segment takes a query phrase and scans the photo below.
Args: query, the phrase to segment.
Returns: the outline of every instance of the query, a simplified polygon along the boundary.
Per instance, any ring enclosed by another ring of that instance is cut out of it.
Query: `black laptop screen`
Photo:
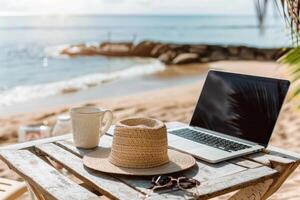
[[[288,90],[289,85],[289,81],[276,79],[252,76],[231,73],[214,71],[210,71],[207,77],[192,118],[190,125],[207,129],[248,140],[267,146],[283,102]]]

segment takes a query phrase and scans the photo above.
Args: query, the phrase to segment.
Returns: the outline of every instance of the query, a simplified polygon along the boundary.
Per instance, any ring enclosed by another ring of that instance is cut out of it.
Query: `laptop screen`
[[[283,102],[288,90],[289,85],[289,81],[276,79],[253,76],[215,71],[210,71],[204,85],[190,124],[191,126],[195,126],[206,129],[233,136],[267,146]]]

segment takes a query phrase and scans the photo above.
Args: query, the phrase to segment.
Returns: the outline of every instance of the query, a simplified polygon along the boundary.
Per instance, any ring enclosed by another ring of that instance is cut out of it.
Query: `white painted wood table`
[[[0,148],[0,157],[8,166],[22,177],[28,184],[38,199],[84,200],[99,199],[126,199],[130,200],[137,199],[207,199],[231,192],[236,191],[229,199],[266,199],[274,193],[297,167],[300,162],[300,157],[298,154],[281,150],[277,148],[268,148],[264,153],[258,153],[216,164],[209,164],[203,161],[197,160],[197,165],[190,169],[173,175],[174,176],[184,176],[194,178],[200,181],[202,185],[188,191],[183,191],[178,189],[162,191],[155,193],[149,190],[151,177],[133,177],[107,174],[93,171],[83,166],[82,159],[83,155],[92,150],[80,150],[73,146],[72,139],[72,134],[18,144]],[[112,140],[112,135],[108,133],[101,138],[100,145],[110,147]],[[168,128],[182,125],[183,124],[176,122],[167,123]]]

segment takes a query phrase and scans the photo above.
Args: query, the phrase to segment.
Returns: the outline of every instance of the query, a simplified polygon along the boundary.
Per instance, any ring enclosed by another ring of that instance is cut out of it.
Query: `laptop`
[[[264,77],[255,76],[219,71],[209,71],[201,93],[193,114],[190,124],[183,127],[168,130],[168,142],[170,147],[191,154],[197,158],[211,163],[215,163],[244,155],[260,151],[267,147],[290,84],[288,80],[284,80]]]

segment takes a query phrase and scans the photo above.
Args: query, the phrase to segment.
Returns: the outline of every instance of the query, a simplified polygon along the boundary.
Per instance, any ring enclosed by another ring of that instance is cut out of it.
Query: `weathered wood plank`
[[[87,184],[94,188],[102,194],[110,198],[117,199],[129,199],[127,200],[139,199],[143,197],[144,193],[140,192],[112,177],[107,174],[94,171],[84,167],[81,158],[52,143],[44,144],[35,147],[40,151],[62,165],[72,173]]]
[[[198,160],[197,161],[197,165],[199,166],[189,170],[193,176],[197,178],[201,181],[202,181],[218,177],[223,176],[245,170],[247,168],[230,163],[226,162],[222,162],[217,164],[210,164],[206,162]],[[74,146],[72,141],[68,140],[69,141],[59,141],[55,143],[59,145],[59,146],[71,152],[80,157],[84,157],[84,154],[88,153],[95,150],[89,150],[81,149],[77,148]],[[98,146],[105,147],[110,147],[112,142],[112,137],[104,135],[100,140],[100,145]]]
[[[262,166],[262,167],[255,168],[236,173],[232,175],[229,175],[215,179],[204,182],[199,186],[198,191],[200,193],[199,197],[209,197],[216,196],[230,192],[241,188],[241,186],[244,187],[251,185],[251,184],[260,182],[268,179],[273,178],[277,175],[277,171],[269,168],[269,167]]]
[[[245,171],[244,167],[251,168],[258,168],[262,166],[262,164],[248,160],[243,159],[235,159],[229,162],[235,163],[243,167],[238,168],[239,166],[225,162],[215,165],[211,165],[211,166],[207,163],[201,163],[201,161],[198,161],[198,169],[197,167],[179,174],[181,175],[191,177],[193,177],[201,181],[207,181],[212,179],[216,179],[228,175],[243,171]],[[141,179],[137,177],[128,179],[128,177],[117,176],[125,182],[147,193],[150,192],[146,189],[150,186],[150,180]],[[59,141],[58,144],[69,150],[75,154],[81,157],[89,151],[80,151],[73,146],[72,142]],[[187,193],[180,191],[176,191],[177,199],[186,198]],[[102,139],[103,144],[108,146],[111,141],[109,137],[104,136]],[[164,194],[164,197],[161,196],[160,198],[173,198],[174,192],[170,192],[172,193]],[[241,188],[250,183],[244,183],[239,185],[237,189]],[[177,123],[170,123],[180,126],[183,124]],[[200,173],[199,170],[199,164],[200,166]]]
[[[233,163],[237,165],[242,166],[248,168],[255,168],[263,166],[261,163],[256,162],[244,159],[245,158],[237,158],[233,159],[227,162]]]
[[[267,166],[272,166],[273,163],[280,163],[282,165],[287,165],[291,163],[294,163],[295,161],[290,159],[281,157],[274,155],[267,154],[262,152],[258,153],[257,153],[244,156],[244,158],[260,163]]]
[[[181,174],[189,177],[193,177],[199,180],[199,181],[203,181],[223,176],[245,170],[245,167],[238,166],[232,163],[224,162],[216,164],[211,164],[198,160],[197,161],[197,167],[190,169],[186,172],[180,173]],[[60,141],[56,142],[59,146],[69,151],[82,158],[85,154],[95,150],[89,150],[76,148],[71,140],[66,141]],[[123,177],[122,180],[129,183],[134,186],[144,186],[139,189],[143,190],[150,187],[150,180],[146,181],[140,178],[130,178],[126,177],[126,181]],[[100,140],[100,147],[110,147],[112,142],[112,137],[104,135]],[[248,162],[247,168],[250,168],[249,165],[261,166],[261,164],[245,160],[244,166]]]
[[[90,192],[59,173],[57,170],[49,165],[32,153],[26,150],[1,150],[0,155],[1,159],[6,162],[9,167],[10,167],[27,181],[47,196],[47,199],[68,200],[72,199],[76,200],[80,200],[87,199],[85,200],[99,199],[98,196]]]
[[[204,181],[224,176],[246,170],[246,168],[231,163],[225,162],[220,163],[216,164],[211,164],[198,160],[197,161],[197,166],[194,167],[186,171],[174,174],[174,176],[181,176],[192,177],[200,181]],[[151,187],[151,177],[149,178],[133,177],[129,178],[126,176],[114,176],[133,187],[135,187],[142,191],[146,193],[151,192],[147,188]],[[71,141],[57,141],[56,144],[78,156],[83,157],[87,153],[94,150],[84,150],[76,148]],[[112,137],[108,136],[103,136],[100,140],[100,146],[108,147],[111,146]]]
[[[255,183],[261,182],[271,178],[275,178],[277,171],[265,166],[256,168],[250,169],[240,172],[226,176],[215,179],[213,179],[203,182],[195,189],[190,190],[189,193],[182,194],[178,191],[175,192],[175,194],[180,196],[184,195],[184,198],[190,199],[196,196],[200,199],[207,199],[231,192],[241,188],[241,187],[245,187]],[[167,192],[166,194],[154,195],[149,198],[151,199],[157,199],[171,197],[175,195]]]
[[[71,139],[67,140],[61,140],[54,143],[61,147],[71,152],[80,157],[84,157],[82,156],[92,151],[94,151],[94,149],[84,149],[76,148],[73,143],[73,140]],[[105,135],[100,138],[99,146],[104,147],[110,147],[112,143],[112,137],[107,135]]]
[[[46,138],[39,139],[31,141],[27,141],[27,142],[13,144],[0,147],[0,150],[12,150],[25,149],[33,147],[37,145],[43,144],[45,143],[49,143],[62,140],[72,140],[72,133],[68,133],[63,135]],[[112,125],[109,130],[108,132],[112,132],[114,128],[114,125]]]
[[[201,182],[203,182],[214,179],[233,174],[243,171],[247,170],[248,169],[229,163],[209,164],[204,162],[198,161],[197,160],[197,165],[188,170],[181,172],[173,174],[171,175],[174,177],[181,177],[181,176],[193,178]],[[130,177],[118,175],[117,178],[120,179],[133,187],[137,188],[142,191],[143,191],[148,194],[153,192],[152,191],[148,189],[151,185],[151,177]],[[162,191],[165,192],[167,191]]]
[[[72,134],[64,134],[66,135],[62,135],[53,137],[39,139],[31,141],[20,143],[13,144],[5,146],[0,147],[0,150],[9,150],[26,149],[34,146],[37,145],[45,143],[48,143],[60,140],[66,140],[72,138]]]
[[[277,156],[293,160],[297,162],[300,162],[300,154],[295,152],[292,152],[288,150],[279,148],[277,147],[271,146],[269,145],[266,150],[269,154],[273,155],[277,155]]]
[[[210,164],[206,162],[198,160],[197,161],[197,166],[194,167],[185,172],[179,173],[185,175],[186,175],[190,177],[192,176],[200,181],[204,181],[218,177],[224,176],[245,170],[246,168],[227,162],[223,162],[216,164]],[[84,157],[84,154],[88,153],[95,150],[87,150],[76,148],[71,141],[57,141],[56,144],[80,157]],[[100,145],[98,146],[106,147],[110,147],[112,142],[112,137],[108,136],[103,136],[100,140]],[[251,163],[251,161],[248,162]]]

